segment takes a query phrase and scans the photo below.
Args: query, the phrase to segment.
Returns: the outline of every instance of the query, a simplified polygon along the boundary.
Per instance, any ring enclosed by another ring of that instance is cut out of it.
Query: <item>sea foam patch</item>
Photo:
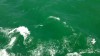
[[[12,35],[15,34],[17,32],[19,32],[21,36],[22,35],[24,37],[24,41],[28,36],[29,34],[30,36],[30,32],[27,27],[23,26],[19,26],[21,27],[13,28],[6,28],[0,27],[0,33],[4,33],[2,34],[4,35],[9,39],[10,39],[9,43],[5,46],[4,47],[3,49],[0,49],[0,56],[11,56],[6,50],[6,49],[10,49],[9,48],[11,49],[13,46],[17,38],[16,34],[15,36]],[[11,55],[13,56],[15,55]]]
[[[27,27],[23,26],[20,26],[20,27],[12,29],[8,34],[12,34],[16,32],[18,32],[24,37],[24,41],[28,36],[29,34],[30,36],[30,32]]]
[[[5,33],[3,34],[7,36],[8,37],[12,37],[10,36],[16,32],[18,32],[24,37],[24,41],[28,36],[29,34],[30,36],[30,32],[27,27],[23,26],[20,26],[16,28],[6,28],[0,27],[0,32]]]
[[[50,54],[51,56],[55,56],[55,55],[57,51],[56,50],[52,48],[53,49],[49,49]]]
[[[6,50],[7,49],[1,49],[0,52],[0,56],[9,56],[9,55]]]
[[[91,42],[93,43],[91,44],[95,44],[96,42],[95,38],[93,38]]]
[[[21,32],[20,33],[24,38],[25,40],[29,34],[30,36],[30,32],[27,27],[22,26],[17,28],[16,27],[17,32]]]
[[[34,49],[28,51],[30,52],[32,56],[44,56],[45,53],[45,55],[56,56],[56,54],[59,54],[57,53],[62,54],[64,51],[65,50],[69,51],[64,54],[67,56],[82,56],[82,54],[89,53],[89,54],[92,53],[100,53],[100,49],[92,48],[90,47],[94,47],[94,46],[96,43],[97,41],[98,43],[97,39],[90,36],[88,38],[86,35],[86,45],[88,45],[88,48],[86,49],[81,49],[77,51],[72,50],[75,49],[71,46],[74,45],[72,46],[75,46],[76,43],[78,43],[78,41],[81,41],[79,40],[75,41],[75,43],[73,43],[74,41],[70,39],[72,39],[72,37],[76,39],[78,39],[75,37],[78,37],[79,38],[82,33],[80,34],[81,33],[77,33],[72,30],[76,30],[74,28],[70,27],[68,28],[72,29],[70,30],[74,32],[71,36],[66,36],[62,37],[65,38],[61,40],[57,40],[53,41],[54,40],[44,42],[42,41],[43,42],[39,41],[39,43],[36,43],[40,45],[36,45],[38,46]],[[13,45],[16,40],[18,36],[14,35],[14,36],[12,35],[17,33],[16,32],[20,33],[20,36],[21,34],[24,38],[24,41],[28,36],[29,34],[30,36],[30,32],[28,28],[24,26],[19,26],[21,27],[13,28],[2,28],[1,26],[0,31],[1,32],[8,34],[8,36],[12,37],[10,39],[12,40],[7,44],[11,46],[9,47],[13,47]],[[0,50],[0,55],[4,53],[5,55],[3,56],[7,56],[8,54],[6,50],[7,48]],[[43,27],[43,25],[39,25],[39,27]],[[32,40],[30,38],[29,44]],[[61,48],[63,49],[58,49]],[[69,45],[71,44],[73,45],[71,45]]]

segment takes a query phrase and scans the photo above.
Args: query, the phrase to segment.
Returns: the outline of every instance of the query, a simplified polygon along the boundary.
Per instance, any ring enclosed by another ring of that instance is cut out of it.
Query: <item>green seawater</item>
[[[13,35],[17,37],[17,39],[12,47],[6,49],[6,51],[9,55],[10,56],[48,56],[76,56],[74,55],[79,56],[100,56],[100,0],[0,0],[0,38],[0,50],[5,49],[5,47],[7,47],[7,44],[11,41],[8,37],[10,36],[5,34],[9,32],[7,32],[7,29],[17,28],[18,27],[23,26],[27,27],[30,32],[30,34],[24,42],[23,37],[20,33],[13,33]],[[94,45],[93,42],[93,38],[94,40]],[[71,54],[68,53],[73,53],[73,55]],[[1,56],[1,52],[0,54]]]

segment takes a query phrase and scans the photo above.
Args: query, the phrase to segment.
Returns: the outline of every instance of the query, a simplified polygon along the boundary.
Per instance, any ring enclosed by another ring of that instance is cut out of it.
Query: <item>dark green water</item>
[[[17,40],[14,46],[9,50],[8,48],[7,52],[9,53],[13,53],[17,56],[54,56],[53,55],[54,54],[50,54],[48,50],[54,49],[55,50],[53,53],[55,52],[55,56],[68,56],[67,53],[80,52],[87,52],[81,55],[84,56],[100,56],[100,0],[40,0],[42,1],[38,0],[0,0],[0,27],[5,28],[15,28],[20,26],[24,26],[28,28],[31,33],[26,41],[27,44],[26,45],[22,43],[23,41],[20,37],[18,41]],[[0,46],[1,50],[9,41],[5,38],[3,37],[6,37],[2,34],[4,33],[0,33],[0,42],[1,42]],[[93,38],[94,40],[95,38],[96,42],[93,46],[91,42]],[[60,18],[60,20],[58,20],[54,17],[56,17]],[[29,39],[33,40],[32,41],[28,43]],[[87,53],[91,51],[93,51],[93,53]],[[55,16],[53,17],[54,18],[50,18],[50,16]],[[38,50],[40,54],[41,55],[38,55]],[[66,22],[66,24],[63,23]],[[17,36],[16,33],[15,35]],[[19,36],[22,37],[24,36]],[[19,46],[16,45],[18,44]]]

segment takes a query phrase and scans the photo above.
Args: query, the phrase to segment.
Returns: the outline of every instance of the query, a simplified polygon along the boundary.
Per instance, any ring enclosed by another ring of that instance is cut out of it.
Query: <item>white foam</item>
[[[33,56],[42,56],[44,47],[41,45],[37,47],[32,53]]]
[[[7,49],[1,49],[0,52],[0,56],[9,56],[9,55],[6,50]]]
[[[48,18],[52,18],[57,20],[60,21],[60,18],[58,17],[53,16],[49,16]]]
[[[64,22],[62,23],[66,25],[68,23]]]
[[[44,25],[38,25],[42,27]]]
[[[38,24],[40,25],[35,25],[35,28],[41,27],[45,26],[42,24]]]
[[[24,37],[24,41],[26,39],[29,34],[30,36],[30,32],[27,27],[21,26],[17,28],[16,27],[17,32],[21,32],[19,33]]]
[[[93,38],[91,42],[93,44],[97,43],[95,42],[97,41]]]
[[[54,49],[49,49],[50,55],[53,56],[56,54],[56,50]]]
[[[16,29],[17,28],[13,29],[12,30],[7,33],[10,34],[11,34],[15,32]]]
[[[76,52],[72,53],[67,53],[67,55],[65,56],[80,56],[82,55]]]
[[[23,26],[20,26],[20,27],[12,29],[8,34],[12,34],[16,32],[18,32],[24,37],[24,41],[28,36],[29,34],[30,36],[30,32],[27,27]]]
[[[0,32],[1,32],[6,36],[8,36],[10,30],[11,32],[12,29],[0,27]]]
[[[9,46],[13,45],[16,39],[16,37],[12,37],[10,43],[7,45],[11,45]]]
[[[5,47],[5,48],[0,50],[0,56],[9,56],[11,55],[7,53],[6,49],[8,48],[12,48],[13,44],[14,46],[14,42],[15,42],[17,37],[12,35],[17,32],[18,32],[24,37],[24,41],[28,36],[29,34],[30,36],[30,32],[27,27],[23,26],[21,26],[19,27],[11,29],[13,28],[6,28],[0,27],[0,32],[1,32],[7,37],[11,37],[8,39],[12,39],[11,40]]]
[[[30,32],[27,27],[24,26],[20,26],[20,27],[12,29],[0,27],[0,32],[4,33],[7,37],[11,37],[11,35],[15,33],[15,32],[19,32],[24,38],[24,41],[28,36],[29,34],[30,36]],[[41,24],[41,26],[42,26],[42,25]],[[10,36],[8,36],[8,35],[9,35]]]

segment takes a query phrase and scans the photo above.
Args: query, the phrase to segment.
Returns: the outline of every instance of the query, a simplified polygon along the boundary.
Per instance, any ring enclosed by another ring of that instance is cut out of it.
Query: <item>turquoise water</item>
[[[9,33],[4,29],[9,29],[16,28],[22,26],[26,26],[31,33],[27,38],[29,38],[25,40],[27,44],[23,44],[23,36],[22,36],[18,33],[14,33],[13,32],[14,36],[18,37],[16,42],[12,48],[8,49],[7,50],[8,53],[12,53],[16,55],[17,56],[69,56],[68,53],[73,53],[78,52],[76,53],[85,52],[80,55],[85,56],[99,56],[100,54],[100,33],[100,12],[100,1],[98,0],[61,0],[40,0],[42,1],[34,0],[0,0],[0,27],[1,27],[6,31],[0,32],[0,40],[1,44],[0,45],[0,49],[4,49],[5,47],[9,42],[9,38],[5,38],[5,37],[9,37],[7,34],[6,36],[4,32]],[[95,39],[95,44],[92,44],[92,39]],[[27,41],[32,40],[29,42]],[[2,31],[1,28],[0,30]],[[89,52],[92,51],[94,52]],[[12,56],[14,56],[13,54]]]

